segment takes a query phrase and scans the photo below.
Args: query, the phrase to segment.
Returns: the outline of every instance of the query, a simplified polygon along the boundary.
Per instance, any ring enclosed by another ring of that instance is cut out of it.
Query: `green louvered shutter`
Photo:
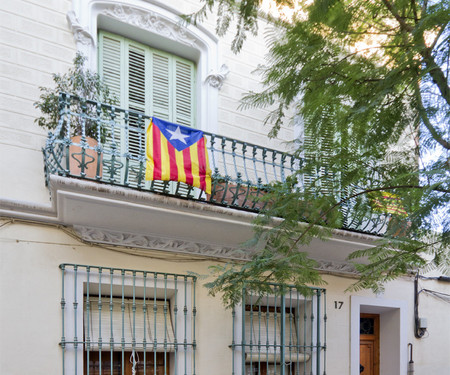
[[[99,74],[110,89],[112,94],[118,99],[118,106],[122,106],[124,102],[123,78],[125,69],[124,62],[124,43],[123,38],[104,33],[100,33],[99,38],[99,48],[98,52],[99,58]],[[121,127],[113,127],[106,128],[106,134],[104,146],[105,152],[103,156],[103,163],[105,167],[104,174],[108,175],[113,162],[112,152],[119,156],[113,163],[121,163],[120,155],[124,152],[122,143],[124,138]],[[121,118],[116,118],[115,121],[120,122]],[[112,147],[114,143],[115,148]]]
[[[101,33],[99,41],[99,71],[102,78],[109,87],[111,91],[119,100],[121,105],[123,102],[122,87],[123,65],[123,51],[122,53],[123,45],[123,39],[118,37]]]
[[[303,141],[306,148],[305,157],[306,160],[312,160],[318,163],[311,174],[305,173],[304,178],[305,187],[307,188],[315,184],[315,190],[327,195],[333,194],[334,190],[334,182],[335,176],[330,169],[333,157],[334,137],[333,125],[332,120],[325,108],[322,115],[322,124],[319,134],[313,134],[310,129],[304,129],[304,137]]]
[[[195,126],[195,67],[194,63],[176,56],[160,51],[122,37],[102,31],[99,35],[99,72],[112,91],[119,99],[119,107],[132,110],[186,126]],[[142,149],[145,145],[145,134],[138,130],[138,117],[130,113],[127,132],[124,128],[119,132],[115,132],[114,137],[122,153],[128,151],[131,156],[129,176],[129,183],[134,186],[138,164],[137,159]],[[119,120],[123,122],[123,116]],[[126,162],[123,157],[122,162]]]
[[[195,97],[194,82],[194,75],[195,71],[193,63],[175,56],[152,50],[152,65],[151,82],[152,86],[151,95],[151,111],[153,115],[159,118],[182,125],[189,126],[195,126],[194,113],[194,101]]]
[[[161,119],[169,121],[171,120],[171,99],[172,93],[171,71],[170,56],[165,54],[152,51],[151,80],[151,114]]]
[[[192,62],[186,61],[175,57],[173,65],[174,67],[175,82],[174,87],[175,91],[174,95],[173,112],[173,122],[183,125],[190,126],[195,126],[194,113],[194,67]]]
[[[128,41],[126,50],[127,56],[127,79],[125,83],[127,94],[127,103],[126,108],[137,112],[144,113],[148,112],[147,107],[148,98],[146,93],[147,89],[146,66],[147,53],[145,49],[140,46]],[[138,116],[130,112],[128,131],[128,150],[132,157],[139,157],[145,148],[145,124],[138,124]],[[141,126],[139,131],[139,125]]]

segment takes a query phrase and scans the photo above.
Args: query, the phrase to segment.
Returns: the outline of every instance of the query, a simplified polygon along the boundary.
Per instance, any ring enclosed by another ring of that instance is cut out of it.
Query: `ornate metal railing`
[[[75,177],[193,200],[256,212],[263,210],[267,202],[261,199],[270,188],[270,183],[276,181],[284,182],[294,172],[302,160],[291,154],[204,131],[212,173],[212,194],[207,194],[201,190],[180,182],[152,181],[145,181],[146,154],[145,149],[146,128],[150,117],[140,112],[118,108],[95,101],[82,99],[62,92],[59,97],[60,117],[54,132],[50,132],[43,152],[44,156],[46,183],[52,174]],[[373,233],[386,231],[385,216],[379,215],[370,220],[356,219],[348,208],[343,210],[344,220],[344,228]]]

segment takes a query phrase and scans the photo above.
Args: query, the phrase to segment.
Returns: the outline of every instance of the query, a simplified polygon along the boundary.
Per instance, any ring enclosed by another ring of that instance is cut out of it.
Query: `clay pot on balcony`
[[[96,120],[100,114],[106,114],[105,109],[101,108],[99,114],[99,102],[108,105],[115,105],[119,101],[97,73],[84,68],[86,57],[78,51],[73,61],[73,65],[65,74],[53,74],[53,87],[40,87],[41,94],[38,100],[33,105],[41,111],[42,116],[36,118],[35,122],[41,127],[50,131],[48,136],[53,148],[53,144],[66,144],[66,137],[73,137],[69,149],[69,166],[71,175],[85,177],[94,179],[102,174],[102,159],[98,160],[98,152],[94,149],[97,144],[94,139],[89,139],[88,136],[96,137],[102,141],[108,135],[104,125],[98,132],[100,124]],[[80,146],[81,138],[80,134],[86,134],[85,139],[89,146],[83,150]],[[58,164],[61,160],[62,154],[57,152],[56,158]]]
[[[218,182],[216,181],[213,185],[213,194],[211,195],[207,194],[207,200],[226,204],[233,207],[247,208],[252,209],[261,210],[266,204],[266,202],[259,199],[267,193],[265,191],[252,186],[244,185],[238,185],[234,183],[222,181]]]
[[[99,154],[95,149],[98,144],[97,140],[90,137],[85,137],[85,141],[89,147],[81,148],[82,136],[75,136],[71,138],[71,144],[69,147],[69,152],[70,158],[69,162],[70,172],[71,175],[96,179],[98,171],[98,176],[102,177],[102,154],[100,154],[100,160],[98,160]],[[84,163],[84,170],[81,168]],[[82,176],[82,172],[84,172],[84,176]]]
[[[410,230],[412,224],[411,221],[407,221],[403,220],[397,216],[393,215],[395,216],[390,217],[389,220],[387,229],[387,233],[391,235],[393,237],[406,237],[408,234]]]

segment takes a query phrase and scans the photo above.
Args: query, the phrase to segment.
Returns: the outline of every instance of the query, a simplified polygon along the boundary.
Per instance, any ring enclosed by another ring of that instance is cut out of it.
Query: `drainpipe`
[[[414,373],[414,369],[413,352],[413,344],[411,343],[408,344],[409,352],[409,359],[410,359],[408,363],[407,375],[413,375]]]
[[[426,329],[427,328],[420,324],[419,312],[419,298],[418,283],[419,273],[417,273],[414,280],[414,334],[417,339],[421,338],[425,335]]]

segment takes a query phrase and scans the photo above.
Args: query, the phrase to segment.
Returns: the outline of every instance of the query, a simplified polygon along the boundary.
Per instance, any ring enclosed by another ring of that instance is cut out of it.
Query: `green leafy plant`
[[[53,130],[57,128],[60,117],[60,102],[59,97],[61,93],[66,93],[77,97],[71,104],[70,108],[72,113],[83,114],[86,116],[76,116],[71,122],[71,136],[82,134],[82,118],[86,119],[85,123],[85,135],[94,138],[98,138],[98,122],[94,120],[96,108],[92,105],[87,105],[87,100],[99,101],[106,104],[115,104],[117,100],[108,87],[97,73],[85,68],[86,57],[78,51],[73,61],[73,66],[66,74],[53,74],[53,80],[55,84],[54,88],[40,87],[41,94],[39,100],[33,104],[36,108],[40,109],[42,116],[38,117],[35,121],[39,126],[49,130]],[[101,138],[105,136],[105,130],[101,128]]]
[[[271,128],[268,136],[275,137],[281,128],[298,118],[302,118],[303,136],[295,145],[297,154],[302,160],[295,177],[305,182],[300,190],[289,182],[272,188],[273,205],[257,221],[255,243],[266,244],[246,263],[213,269],[216,279],[208,285],[212,294],[221,292],[226,305],[232,305],[239,301],[244,284],[267,281],[300,286],[320,284],[323,280],[306,254],[310,241],[315,238],[328,239],[335,229],[365,230],[364,225],[386,217],[387,228],[374,247],[354,252],[349,258],[355,265],[360,277],[352,289],[371,288],[375,291],[382,290],[384,284],[412,271],[436,269],[443,273],[450,274],[450,84],[450,3],[444,0],[430,1],[408,0],[274,0],[281,10],[284,5],[291,6],[293,15],[290,19],[276,18],[263,14],[262,1],[201,0],[202,6],[198,12],[184,18],[192,22],[200,22],[211,13],[217,13],[217,34],[224,35],[229,29],[236,28],[231,48],[238,54],[248,34],[256,34],[258,23],[263,17],[274,25],[265,34],[269,49],[266,62],[255,71],[260,74],[262,89],[246,93],[241,102],[241,109],[252,108],[270,110],[264,122]],[[399,212],[395,213],[374,207],[374,202],[391,195]]]

